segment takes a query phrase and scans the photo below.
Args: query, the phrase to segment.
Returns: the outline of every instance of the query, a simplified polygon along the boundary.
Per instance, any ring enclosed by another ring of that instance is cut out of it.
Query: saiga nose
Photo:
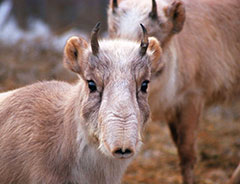
[[[129,148],[127,148],[123,149],[122,147],[119,147],[115,148],[112,152],[113,156],[120,159],[126,159],[131,157],[135,154],[134,153],[133,149]]]

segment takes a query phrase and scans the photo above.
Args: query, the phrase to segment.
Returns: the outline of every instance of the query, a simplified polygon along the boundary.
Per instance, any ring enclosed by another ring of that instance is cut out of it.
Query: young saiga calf
[[[224,102],[235,96],[240,94],[240,5],[240,0],[185,0],[181,1],[169,0],[111,0],[108,13],[109,33],[111,37],[118,37],[132,39],[138,39],[141,35],[137,27],[138,23],[143,23],[149,31],[149,35],[154,36],[159,40],[162,46],[163,52],[161,59],[161,64],[152,78],[149,102],[154,119],[164,119],[168,124],[174,141],[178,149],[183,180],[184,184],[193,184],[194,180],[193,169],[196,161],[195,144],[195,136],[200,116],[204,107],[213,104]]]
[[[72,37],[67,41],[64,51],[64,66],[79,75],[79,81],[73,85],[59,81],[41,82],[9,92],[0,94],[0,184],[67,184],[71,183],[86,184],[119,184],[124,171],[141,146],[141,137],[143,128],[149,117],[149,109],[147,97],[147,89],[151,74],[160,63],[159,58],[161,54],[161,49],[158,41],[154,38],[148,38],[145,28],[142,26],[144,33],[141,43],[119,39],[98,41],[99,23],[92,32],[90,44],[80,37]]]

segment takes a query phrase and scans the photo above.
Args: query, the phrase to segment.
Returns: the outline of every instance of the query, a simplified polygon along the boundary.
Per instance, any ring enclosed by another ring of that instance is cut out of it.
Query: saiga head
[[[181,1],[175,0],[170,2],[165,0],[110,0],[110,3],[108,13],[108,19],[109,33],[110,37],[114,37],[131,39],[136,40],[141,37],[141,32],[138,28],[138,26],[141,22],[147,28],[149,35],[157,38],[163,45],[171,39],[173,35],[178,33],[182,30],[185,20],[185,10],[184,5]]]
[[[142,26],[143,34],[141,42],[130,41],[121,39],[107,40],[98,41],[99,24],[97,24],[92,33],[90,43],[79,37],[72,37],[67,41],[64,52],[65,57],[64,62],[66,67],[80,76],[82,92],[84,93],[79,112],[90,137],[96,137],[99,148],[103,154],[110,157],[114,157],[122,159],[132,157],[138,151],[141,144],[141,137],[143,128],[149,117],[149,107],[147,99],[148,94],[147,89],[151,74],[161,65],[159,59],[162,51],[158,41],[154,38],[148,38],[145,28]]]

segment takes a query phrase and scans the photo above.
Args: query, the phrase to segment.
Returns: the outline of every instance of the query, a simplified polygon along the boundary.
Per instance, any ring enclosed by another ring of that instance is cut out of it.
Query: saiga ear
[[[159,42],[156,38],[152,37],[149,37],[149,45],[147,51],[148,56],[150,57],[151,63],[151,69],[152,73],[154,73],[158,71],[163,67],[164,63],[162,62],[161,62],[160,58],[162,54],[162,49]]]
[[[165,13],[168,18],[172,21],[173,25],[172,33],[178,33],[182,30],[185,20],[185,8],[183,2],[176,0],[178,1],[175,1],[169,6],[165,8]]]
[[[79,37],[74,36],[69,39],[68,40],[65,46],[64,51],[64,60],[63,62],[65,67],[70,70],[76,73],[81,74],[83,69],[83,64],[86,59],[85,52],[86,51],[88,47],[88,43],[83,39]]]

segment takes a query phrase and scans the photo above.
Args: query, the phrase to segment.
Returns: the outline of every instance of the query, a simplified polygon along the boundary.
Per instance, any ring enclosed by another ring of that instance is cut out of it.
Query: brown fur
[[[165,119],[169,124],[173,139],[177,146],[180,158],[184,184],[190,184],[194,183],[193,168],[196,160],[196,156],[194,148],[197,126],[203,108],[212,104],[223,103],[230,100],[235,96],[239,95],[240,91],[240,74],[239,70],[240,66],[240,2],[237,0],[228,1],[228,0],[219,1],[215,0],[196,0],[172,1],[156,0],[158,7],[158,20],[153,20],[147,15],[151,10],[151,1],[145,0],[140,2],[135,0],[126,0],[121,2],[114,15],[109,8],[109,31],[111,37],[121,37],[131,39],[139,39],[139,31],[132,29],[127,32],[125,23],[133,20],[138,23],[137,19],[147,28],[151,36],[156,36],[162,44],[163,50],[163,54],[161,60],[163,64],[152,80],[149,102],[151,107],[153,119]],[[135,13],[128,13],[133,10]]]

